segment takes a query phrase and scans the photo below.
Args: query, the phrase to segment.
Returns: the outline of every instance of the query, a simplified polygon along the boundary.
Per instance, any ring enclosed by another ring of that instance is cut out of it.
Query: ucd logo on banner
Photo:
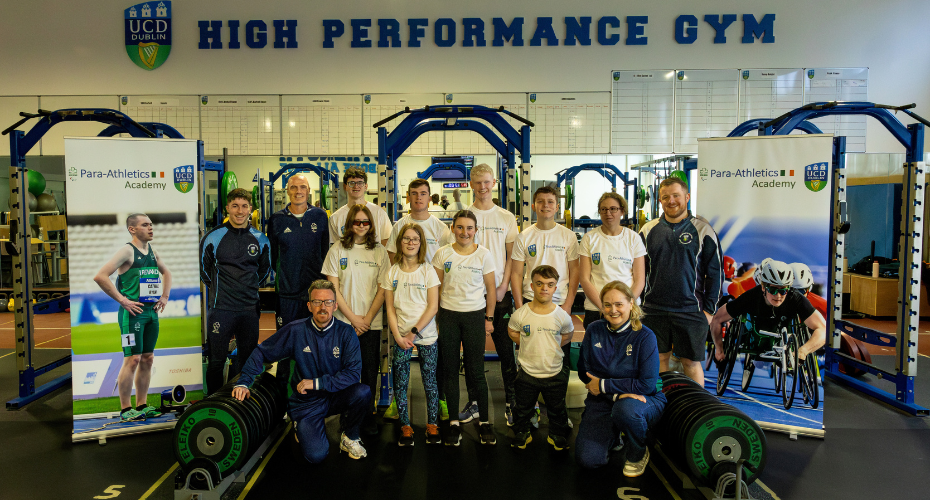
[[[190,192],[194,186],[194,170],[193,165],[188,165],[174,168],[174,184],[177,190],[182,193]]]
[[[136,65],[146,70],[154,70],[163,64],[170,54],[171,46],[171,1],[152,1],[138,4],[124,10],[125,26],[125,43],[128,56]]]
[[[828,172],[827,163],[816,163],[804,166],[804,184],[810,191],[817,192],[825,188],[827,184],[827,174]]]

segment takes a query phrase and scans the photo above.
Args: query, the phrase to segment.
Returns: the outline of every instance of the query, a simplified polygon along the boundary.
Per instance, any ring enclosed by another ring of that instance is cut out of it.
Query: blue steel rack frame
[[[556,174],[556,186],[560,188],[563,183],[567,185],[574,180],[577,175],[585,171],[592,171],[598,173],[611,183],[613,192],[617,192],[617,177],[624,183],[624,190],[623,195],[627,195],[627,191],[632,187],[632,196],[625,196],[628,202],[628,207],[633,207],[634,212],[639,197],[638,188],[639,184],[638,179],[631,179],[632,176],[619,170],[616,166],[606,163],[587,163],[564,169]],[[580,219],[574,218],[574,225],[592,224],[595,226],[600,224],[594,219]],[[639,229],[638,217],[632,217],[635,230]],[[576,207],[574,199],[570,201],[572,207]],[[577,193],[572,188],[572,197],[574,198]],[[629,218],[629,213],[625,215]]]
[[[834,137],[833,166],[833,218],[831,222],[831,233],[834,247],[828,301],[833,312],[828,319],[828,336],[826,348],[826,376],[912,415],[927,416],[930,411],[914,402],[914,383],[917,372],[917,347],[920,295],[920,263],[922,258],[923,220],[926,185],[926,173],[923,161],[925,120],[907,110],[915,106],[889,106],[866,102],[817,102],[798,108],[770,121],[754,121],[760,135],[786,135],[796,128],[815,134],[806,121],[828,115],[865,115],[877,119],[906,149],[906,156],[899,256],[900,270],[896,336],[865,328],[842,320],[842,267],[846,216],[845,137]],[[840,352],[841,332],[864,342],[895,348],[895,371],[888,371]],[[866,371],[895,385],[895,394],[890,393],[839,371],[839,361]],[[891,110],[904,112],[921,122],[905,126],[892,114]]]
[[[334,189],[333,193],[339,189],[339,180],[338,175],[327,169],[311,163],[288,163],[283,165],[277,172],[268,174],[268,180],[261,179],[259,174],[259,187],[260,199],[258,203],[260,213],[261,229],[262,233],[266,231],[266,224],[268,219],[275,209],[273,195],[266,210],[264,197],[265,189],[271,187],[273,193],[274,183],[280,178],[282,182],[282,187],[286,187],[288,180],[293,176],[299,173],[306,172],[317,174],[319,178],[319,182],[320,192],[323,193],[323,187],[333,183]],[[255,205],[255,200],[253,200],[253,208]]]

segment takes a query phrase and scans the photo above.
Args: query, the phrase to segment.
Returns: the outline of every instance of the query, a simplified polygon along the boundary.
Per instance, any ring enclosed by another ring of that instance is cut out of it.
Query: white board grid
[[[292,95],[282,97],[282,139],[283,155],[337,155],[358,154],[361,150],[362,99],[360,95]]]
[[[527,93],[481,94],[456,94],[445,94],[445,104],[454,105],[478,105],[496,109],[501,106],[509,111],[526,118],[527,109],[526,105]],[[496,154],[497,152],[481,135],[474,132],[453,130],[445,132],[445,154],[462,154],[466,155],[483,154]],[[500,114],[518,133],[523,124],[505,114]],[[493,127],[489,125],[489,127],[497,136],[503,140],[503,136]],[[475,120],[481,123],[487,125],[484,120]]]
[[[166,124],[174,128],[186,139],[200,139],[200,120],[199,109],[200,97],[196,95],[176,96],[154,95],[146,95],[142,96],[120,96],[120,111],[127,115],[137,122],[153,122]],[[128,134],[121,134],[123,138]]]
[[[868,82],[869,72],[868,68],[808,68],[805,73],[804,86],[805,86],[804,103],[831,101],[868,101]],[[866,148],[866,123],[867,117],[863,115],[835,115],[809,120],[816,125],[825,133],[847,137],[847,151],[854,152],[864,152]]]
[[[201,104],[201,134],[205,144],[205,154],[215,155],[221,154],[224,147],[228,148],[228,155],[279,155],[281,151],[280,134],[280,98],[276,95],[208,95],[206,104]]]
[[[365,94],[363,98],[363,133],[363,154],[378,155],[378,141],[377,130],[371,125],[408,107],[412,110],[421,108],[426,105],[435,106],[444,104],[444,94]],[[414,142],[403,154],[414,155],[439,155],[444,154],[444,134],[440,132],[430,132],[420,136]],[[383,125],[389,133],[404,120],[407,115],[406,113]]]
[[[669,153],[673,151],[674,86],[675,70],[649,70],[647,71],[612,71],[611,119],[611,152],[622,154]]]
[[[739,84],[740,102],[738,123],[742,123],[751,119],[773,119],[801,106],[803,102],[804,85],[803,78],[804,73],[803,69],[754,69],[740,71],[741,78]],[[758,135],[755,133],[750,133],[746,135]]]
[[[610,94],[606,92],[591,92],[589,93],[531,93],[528,111],[528,119],[536,124],[531,133],[531,152],[535,154],[587,154],[608,153],[610,146]]]
[[[679,70],[676,75],[675,86],[675,153],[698,153],[697,138],[724,137],[736,127],[738,118],[738,85],[739,72],[735,70]]]

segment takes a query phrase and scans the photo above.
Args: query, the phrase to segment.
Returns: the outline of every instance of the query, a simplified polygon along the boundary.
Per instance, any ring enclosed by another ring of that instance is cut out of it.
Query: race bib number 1
[[[135,334],[122,334],[121,337],[122,348],[131,347],[135,347],[136,345],[135,338]]]

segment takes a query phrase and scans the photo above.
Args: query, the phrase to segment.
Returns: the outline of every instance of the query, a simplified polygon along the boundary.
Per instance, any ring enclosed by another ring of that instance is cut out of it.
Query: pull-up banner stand
[[[197,140],[87,138],[65,138],[68,204],[69,262],[71,305],[74,428],[72,439],[76,442],[173,428],[183,403],[202,398],[203,380],[200,323],[198,184],[197,179]],[[120,414],[127,407],[136,412]]]
[[[724,282],[722,295],[738,296],[756,287],[751,271],[766,258],[791,263],[805,263],[811,270],[815,283],[808,298],[813,305],[825,308],[829,274],[830,252],[832,135],[784,135],[699,140],[698,168],[695,187],[691,187],[693,211],[708,220],[717,233],[723,255],[732,257],[743,273]],[[743,372],[747,370],[746,356],[741,349],[723,397],[755,419],[762,428],[794,434],[823,437],[823,394],[821,384],[816,384],[818,406],[804,399],[798,379],[791,409],[785,409],[786,404],[778,386],[779,372],[773,362],[750,361],[755,367],[747,387],[743,388]],[[712,363],[706,378],[707,387],[716,386],[717,370]],[[792,318],[779,318],[778,309],[773,309],[775,318],[787,325]]]

